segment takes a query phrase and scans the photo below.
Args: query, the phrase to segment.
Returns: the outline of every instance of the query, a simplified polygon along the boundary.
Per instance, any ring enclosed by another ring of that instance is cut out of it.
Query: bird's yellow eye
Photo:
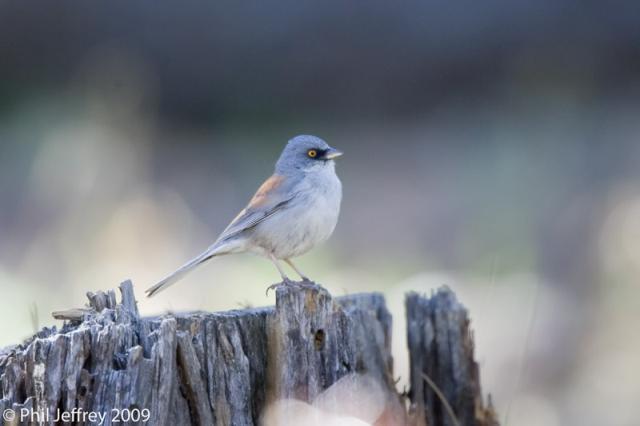
[[[317,154],[317,150],[313,149],[312,149],[308,151],[307,154],[309,158],[316,158],[318,153]]]

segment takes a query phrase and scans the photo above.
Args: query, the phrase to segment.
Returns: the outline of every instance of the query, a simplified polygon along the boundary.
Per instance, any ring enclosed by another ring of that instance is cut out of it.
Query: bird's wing
[[[288,206],[295,196],[295,192],[293,191],[294,183],[291,178],[280,175],[271,175],[260,187],[247,205],[232,221],[222,233],[216,242],[222,242],[234,237],[243,232],[253,228],[265,220],[278,211]]]
[[[229,225],[213,245],[196,257],[146,291],[149,297],[177,282],[188,273],[201,264],[215,256],[222,255],[228,253],[228,242],[243,232],[253,228],[272,215],[282,209],[287,207],[296,195],[294,191],[295,181],[280,175],[273,175],[263,183],[249,203]]]

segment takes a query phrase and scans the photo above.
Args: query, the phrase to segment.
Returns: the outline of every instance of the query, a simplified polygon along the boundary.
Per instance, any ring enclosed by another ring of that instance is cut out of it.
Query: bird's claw
[[[294,283],[293,281],[292,281],[288,278],[283,278],[283,281],[279,283],[276,283],[271,285],[266,288],[265,295],[268,296],[269,291],[272,290],[276,289],[282,285],[290,285]]]
[[[276,283],[267,287],[265,292],[265,296],[268,296],[269,291],[275,289],[280,285],[283,283]]]
[[[298,282],[284,277],[282,282],[273,284],[267,287],[265,293],[267,297],[270,290],[274,290],[281,286],[292,286],[309,287],[313,287],[317,285],[307,277],[302,277],[302,281]]]

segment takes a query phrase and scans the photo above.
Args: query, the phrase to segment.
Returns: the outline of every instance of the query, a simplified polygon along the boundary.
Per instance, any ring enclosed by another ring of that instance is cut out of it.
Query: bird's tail
[[[179,281],[186,275],[198,266],[215,256],[222,254],[224,254],[219,252],[218,248],[214,245],[199,255],[182,266],[174,272],[166,277],[156,284],[146,290],[147,297],[150,297],[165,289]]]

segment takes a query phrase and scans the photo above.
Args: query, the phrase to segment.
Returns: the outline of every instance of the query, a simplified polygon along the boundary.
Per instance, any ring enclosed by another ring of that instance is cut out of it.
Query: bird
[[[299,135],[288,141],[276,163],[274,172],[259,188],[248,204],[228,225],[211,246],[146,291],[148,298],[181,280],[185,275],[212,258],[226,255],[249,252],[266,257],[276,266],[284,285],[292,283],[279,262],[284,261],[299,275],[303,283],[309,280],[291,260],[306,253],[329,238],[337,225],[342,197],[342,184],[335,171],[335,159],[343,155],[342,151],[332,147],[321,138],[309,135]]]

